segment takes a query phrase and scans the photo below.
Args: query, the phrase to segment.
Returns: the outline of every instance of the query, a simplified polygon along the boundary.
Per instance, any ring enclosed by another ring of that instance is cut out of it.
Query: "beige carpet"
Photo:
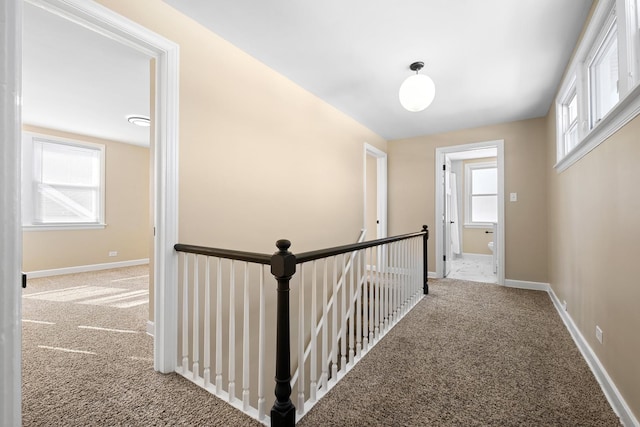
[[[300,421],[299,426],[607,426],[619,426],[619,421],[609,405],[586,363],[580,354],[546,293],[506,288],[494,285],[452,280],[431,281],[429,297],[425,298],[322,400]]]
[[[545,293],[504,288],[493,285],[449,280],[431,282],[431,292],[339,384],[300,421],[302,426],[617,426],[617,419]],[[146,289],[146,266],[121,269],[31,280],[23,298],[23,425],[28,426],[257,426],[262,425],[176,374],[164,375],[152,371],[152,338],[145,333],[148,305],[139,303]]]
[[[140,304],[148,285],[148,270],[145,266],[30,280],[23,299],[23,356],[23,426],[260,426],[261,424],[176,374],[164,375],[153,371],[152,351],[153,339],[145,333],[148,314],[148,304]],[[128,332],[109,331],[104,329],[115,329]]]

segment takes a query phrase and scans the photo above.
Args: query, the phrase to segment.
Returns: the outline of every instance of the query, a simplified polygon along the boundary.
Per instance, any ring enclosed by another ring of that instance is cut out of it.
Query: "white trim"
[[[178,241],[178,159],[179,93],[179,46],[175,43],[93,1],[81,0],[26,0],[31,3],[131,47],[156,59],[156,80],[154,182],[154,220],[155,230],[154,253],[154,287],[155,328],[154,345],[154,369],[164,373],[175,372],[177,358],[177,282],[178,258],[172,246]]]
[[[558,174],[575,163],[640,114],[640,76],[638,76],[637,54],[629,51],[636,49],[638,44],[637,37],[628,26],[635,18],[627,16],[633,9],[628,6],[628,0],[601,0],[597,5],[571,63],[568,68],[555,100],[556,110],[556,136],[557,162],[554,166]],[[620,71],[626,75],[620,76],[620,100],[593,128],[589,129],[590,118],[588,77],[587,68],[589,56],[611,13],[612,9],[616,11],[619,28],[618,42]],[[565,145],[561,138],[562,118],[561,112],[563,103],[574,80],[578,99],[578,144],[563,157],[564,152],[560,144]],[[637,40],[630,43],[630,37]]]
[[[558,173],[564,171],[602,143],[611,136],[640,114],[640,85],[638,85],[621,101],[613,107],[597,125],[577,144],[575,148],[562,159],[556,163],[555,168]]]
[[[363,214],[363,229],[366,230],[367,224],[367,156],[370,155],[376,158],[377,172],[377,216],[378,222],[376,239],[387,237],[387,199],[388,195],[387,180],[387,153],[386,153],[367,143],[364,143],[363,170],[363,191],[364,195]]]
[[[22,249],[20,173],[21,96],[22,32],[22,0],[5,0],[0,3],[0,82],[0,180],[0,193],[2,197],[2,207],[0,211],[0,335],[1,339],[0,352],[0,426],[20,426],[22,418],[21,413],[21,321],[22,313],[20,279],[20,271],[22,259]]]
[[[527,281],[514,280],[510,279],[505,279],[504,286],[509,287],[528,290],[544,291],[546,292],[550,290],[550,285],[547,283]]]
[[[435,279],[439,277],[437,275],[436,272],[429,271],[428,274],[428,279]]]
[[[146,326],[146,333],[151,336],[153,337],[155,334],[155,325],[153,321],[149,320],[148,319]]]
[[[150,259],[144,259],[106,263],[85,265],[69,267],[54,269],[33,271],[26,273],[28,278],[38,278],[62,275],[79,273],[111,269],[148,264]]]
[[[494,242],[497,241],[497,258],[498,262],[497,277],[497,281],[500,285],[504,284],[505,276],[505,205],[504,178],[504,140],[496,140],[453,146],[437,147],[435,155],[434,181],[435,185],[435,214],[436,222],[432,229],[435,235],[435,253],[436,275],[439,279],[443,277],[443,239],[441,225],[437,218],[442,218],[443,210],[442,167],[444,163],[446,154],[450,153],[475,150],[486,148],[496,148],[497,152],[498,178],[498,213],[497,236],[494,235]]]
[[[622,396],[604,367],[584,337],[568,312],[562,308],[564,307],[550,286],[548,293],[554,305],[570,334],[601,387],[602,390],[609,403],[620,419],[621,423],[626,427],[640,427],[640,424],[635,416]]]

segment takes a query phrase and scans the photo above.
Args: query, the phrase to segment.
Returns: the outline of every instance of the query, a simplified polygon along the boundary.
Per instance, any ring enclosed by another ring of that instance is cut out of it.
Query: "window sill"
[[[640,85],[635,85],[637,86],[607,114],[576,146],[576,147],[555,164],[555,168],[558,173],[562,172],[568,168],[594,149],[633,119],[640,113]]]
[[[85,224],[76,223],[72,224],[57,224],[35,225],[23,225],[23,231],[59,231],[84,230],[103,229],[106,227],[106,223],[90,224]]]
[[[464,228],[468,228],[485,229],[492,229],[493,227],[493,223],[464,223]]]

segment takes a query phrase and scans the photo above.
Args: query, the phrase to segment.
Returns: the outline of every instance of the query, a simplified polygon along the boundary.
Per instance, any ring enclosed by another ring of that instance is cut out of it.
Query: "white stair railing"
[[[353,367],[427,292],[425,259],[428,231],[425,226],[422,232],[295,255],[288,251],[291,243],[285,240],[278,241],[278,252],[270,255],[178,244],[174,247],[180,254],[179,312],[178,321],[178,373],[266,425],[293,425]],[[273,400],[269,379],[276,376],[276,402],[268,415],[267,402]],[[275,342],[278,335],[276,352],[266,352],[267,343]],[[296,367],[291,375],[290,366]]]
[[[273,378],[274,355],[267,357],[265,347],[268,331],[266,325],[265,267],[268,257],[264,255],[264,263],[255,263],[194,253],[182,252],[180,263],[182,278],[179,304],[181,315],[179,357],[181,363],[178,373],[239,409],[268,425],[269,417],[266,411],[265,380],[267,374]],[[252,348],[258,348],[252,360]],[[257,305],[257,318],[251,319],[254,314]],[[212,371],[214,376],[213,384],[211,380]],[[271,360],[269,366],[264,362]]]
[[[350,252],[345,263],[346,253],[299,264],[296,285],[299,297],[296,330],[297,337],[295,369],[292,379],[298,420],[347,373],[423,296],[422,235],[412,238]],[[305,315],[305,287],[310,290],[310,315]],[[322,281],[322,292],[318,292],[317,281]],[[318,336],[320,336],[320,348],[318,348]],[[327,289],[333,289],[330,295]],[[318,367],[321,373],[318,379]],[[309,371],[309,378],[304,377]]]

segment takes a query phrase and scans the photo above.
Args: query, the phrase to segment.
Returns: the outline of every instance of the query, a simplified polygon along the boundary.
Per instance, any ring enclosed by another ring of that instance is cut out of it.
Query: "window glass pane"
[[[472,222],[497,222],[497,198],[496,194],[491,196],[472,196],[472,208],[471,217]]]
[[[568,118],[567,125],[568,126],[577,120],[577,97],[575,93],[570,100],[567,106],[567,113]]]
[[[483,168],[481,169],[472,169],[472,194],[497,194],[497,168]]]
[[[603,44],[599,49],[589,70],[590,77],[592,84],[592,93],[591,106],[596,115],[593,118],[593,124],[597,123],[619,100],[618,87],[618,57],[617,34],[616,26],[614,25],[605,39]]]
[[[40,184],[38,190],[38,213],[36,221],[46,223],[54,222],[58,223],[79,222],[98,222],[98,191],[93,189],[79,188],[57,188],[44,184]]]
[[[32,202],[34,206],[32,221],[36,224],[69,223],[99,223],[101,219],[101,164],[102,150],[91,146],[80,146],[47,140],[40,140],[33,138],[33,195]]]
[[[63,184],[81,186],[95,186],[99,185],[100,178],[99,173],[100,152],[98,150],[42,141],[34,141],[34,148],[41,151],[41,174],[40,178],[42,182],[52,184]]]
[[[573,149],[577,144],[578,140],[577,135],[577,123],[573,123],[573,124],[565,134],[565,153],[567,153]]]

